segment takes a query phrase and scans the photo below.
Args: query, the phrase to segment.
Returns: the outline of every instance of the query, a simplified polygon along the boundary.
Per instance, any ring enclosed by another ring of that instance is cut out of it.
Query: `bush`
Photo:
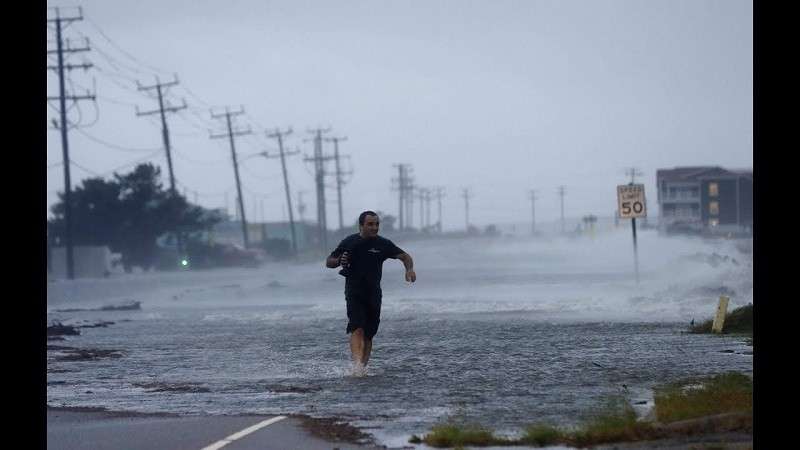
[[[722,333],[745,334],[753,334],[753,305],[749,304],[735,309],[727,314],[723,324]],[[711,333],[713,322],[713,318],[706,321],[690,327],[689,332],[698,334]]]
[[[557,444],[564,437],[562,432],[556,428],[548,425],[542,425],[538,424],[527,427],[521,441],[526,444],[541,446],[548,446]]]
[[[670,422],[729,412],[743,412],[752,411],[752,400],[753,394],[752,379],[744,374],[736,372],[730,372],[699,381],[686,381],[669,385],[655,391],[655,412],[658,420],[664,422]]]

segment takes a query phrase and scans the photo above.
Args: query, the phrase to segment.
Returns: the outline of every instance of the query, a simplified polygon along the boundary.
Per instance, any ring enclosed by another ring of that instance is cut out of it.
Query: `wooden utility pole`
[[[469,192],[469,188],[462,188],[462,196],[465,202],[465,227],[467,232],[469,232],[469,199],[474,196]]]
[[[304,224],[304,213],[306,209],[306,205],[303,201],[302,195],[306,192],[304,191],[299,191],[297,192],[298,200],[298,211],[300,218],[300,222]]]
[[[231,122],[231,117],[237,115],[244,114],[244,110],[241,106],[239,111],[231,112],[227,106],[224,113],[216,114],[211,110],[211,118],[220,118],[225,117],[228,131],[228,133],[218,135],[210,134],[211,139],[228,137],[230,145],[238,197],[238,204],[242,225],[244,244],[245,249],[249,247],[248,229],[241,188],[236,151],[235,150],[234,136],[246,135],[252,133],[252,129],[234,131]]]
[[[406,170],[408,166],[407,164],[395,164],[392,166],[398,168],[398,177],[391,180],[393,185],[392,189],[399,191],[398,220],[399,231],[403,231],[405,229],[404,214],[404,206],[406,187]]]
[[[283,137],[292,133],[292,129],[290,127],[287,131],[282,132],[276,128],[274,132],[271,133],[267,132],[267,137],[278,139],[279,149],[279,155],[281,163],[283,175],[288,214],[290,225],[292,250],[295,255],[297,254],[297,242],[290,191],[286,166],[285,157],[299,153],[299,151],[296,151],[285,153],[283,147]],[[275,157],[269,155],[266,151],[261,154],[267,158]]]
[[[399,223],[399,229],[402,231],[412,226],[411,221],[410,203],[413,192],[412,180],[410,176],[411,170],[410,164],[399,164],[392,165],[398,169],[398,177],[391,180],[397,185],[393,189],[399,191],[399,205],[398,209]]]
[[[408,176],[408,172],[406,175],[406,193],[405,197],[406,203],[406,223],[408,226],[408,228],[413,230],[413,220],[414,192],[416,188],[413,178]]]
[[[319,128],[307,131],[313,135],[314,147],[314,156],[304,158],[304,161],[313,161],[315,170],[316,197],[318,226],[320,250],[323,254],[328,251],[327,238],[327,221],[324,178],[325,176],[325,170],[324,161],[334,158],[323,156],[322,145],[322,134],[330,131],[330,127],[326,129]]]
[[[56,18],[47,20],[48,23],[55,23],[56,29],[56,42],[57,48],[53,50],[47,50],[47,54],[58,54],[58,66],[47,66],[48,70],[55,70],[59,77],[59,97],[47,97],[47,101],[54,100],[59,100],[60,121],[57,125],[61,133],[65,185],[64,196],[64,208],[65,229],[64,236],[66,251],[66,266],[68,279],[74,279],[73,229],[71,191],[70,166],[68,139],[68,132],[69,124],[66,115],[67,111],[66,104],[67,99],[76,102],[82,100],[95,100],[95,96],[87,92],[86,95],[67,95],[65,88],[65,81],[64,70],[73,70],[79,68],[86,70],[92,66],[89,62],[76,65],[70,64],[65,64],[65,54],[81,52],[90,50],[87,38],[84,47],[78,48],[72,47],[68,40],[65,47],[62,35],[63,29],[74,21],[83,20],[82,9],[78,8],[79,12],[78,16],[68,17],[61,17],[59,8],[55,8]]]
[[[442,204],[441,200],[445,194],[445,188],[440,186],[434,187],[434,193],[436,197],[437,201],[438,210],[437,231],[442,234]]]
[[[430,222],[430,211],[432,196],[432,192],[433,194],[432,188],[426,188],[425,191],[426,214],[425,222],[426,224],[426,228],[430,227],[431,223]]]
[[[420,231],[424,230],[426,226],[425,217],[425,204],[427,188],[419,187],[417,190],[417,198],[420,204],[420,216],[419,220],[420,226]]]
[[[340,156],[338,147],[338,143],[342,141],[346,141],[348,137],[334,137],[332,138],[324,138],[325,141],[334,143],[334,156],[336,172],[337,199],[339,222],[339,229],[344,228],[343,221],[343,210],[342,193],[341,189],[343,184],[345,184],[342,178],[343,174],[351,175],[353,171],[344,172],[341,170],[340,163]]]
[[[635,184],[635,177],[643,175],[644,174],[635,167],[631,167],[627,169],[625,173],[631,177],[631,181],[630,182],[631,184]]]
[[[136,107],[136,116],[146,116],[154,114],[160,114],[162,126],[162,138],[166,153],[170,180],[171,195],[176,196],[175,185],[175,180],[171,155],[171,151],[168,126],[166,121],[165,112],[175,112],[188,107],[182,98],[182,106],[169,106],[165,107],[163,97],[164,91],[161,89],[179,84],[176,75],[175,80],[170,82],[161,83],[158,77],[156,77],[156,84],[149,86],[143,86],[137,81],[138,90],[143,91],[156,90],[158,97],[159,109],[143,112],[139,112],[138,104]]]
[[[531,225],[531,234],[534,235],[536,234],[535,223],[535,202],[537,198],[535,189],[534,191],[532,188],[529,192],[529,197],[531,201],[532,222]]]
[[[178,84],[177,74],[174,81],[162,83],[156,75],[156,84],[151,86],[143,86],[137,81],[137,86],[139,91],[146,91],[156,89],[158,97],[159,108],[155,110],[143,112],[139,112],[138,104],[136,107],[136,116],[146,116],[159,113],[162,125],[162,138],[166,153],[170,183],[170,193],[173,197],[177,196],[175,185],[175,179],[171,154],[171,149],[169,136],[169,132],[165,115],[165,112],[175,112],[188,107],[182,98],[182,106],[169,106],[165,107],[163,98],[164,88]],[[183,236],[179,230],[175,235],[177,242],[177,248],[182,259],[184,251]]]

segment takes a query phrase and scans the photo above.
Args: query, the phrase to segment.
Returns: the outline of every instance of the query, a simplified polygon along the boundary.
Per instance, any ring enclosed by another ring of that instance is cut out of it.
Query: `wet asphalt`
[[[126,415],[104,412],[67,411],[47,409],[47,449],[54,450],[112,449],[117,450],[170,449],[202,450],[212,446],[229,450],[385,450],[387,447],[327,441],[313,436],[302,427],[299,419],[288,417],[219,447],[220,442],[232,435],[274,416],[164,416]]]

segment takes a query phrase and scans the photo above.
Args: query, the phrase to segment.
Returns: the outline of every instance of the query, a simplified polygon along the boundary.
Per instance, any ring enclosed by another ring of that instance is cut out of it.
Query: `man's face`
[[[379,217],[371,215],[367,215],[364,220],[364,224],[360,226],[360,231],[362,236],[366,238],[373,238],[378,235],[379,227]]]

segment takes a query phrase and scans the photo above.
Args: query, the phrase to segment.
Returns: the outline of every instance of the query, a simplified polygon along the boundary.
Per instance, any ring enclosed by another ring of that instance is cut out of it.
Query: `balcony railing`
[[[682,194],[662,194],[662,200],[677,200],[696,201],[700,201],[700,195]]]

